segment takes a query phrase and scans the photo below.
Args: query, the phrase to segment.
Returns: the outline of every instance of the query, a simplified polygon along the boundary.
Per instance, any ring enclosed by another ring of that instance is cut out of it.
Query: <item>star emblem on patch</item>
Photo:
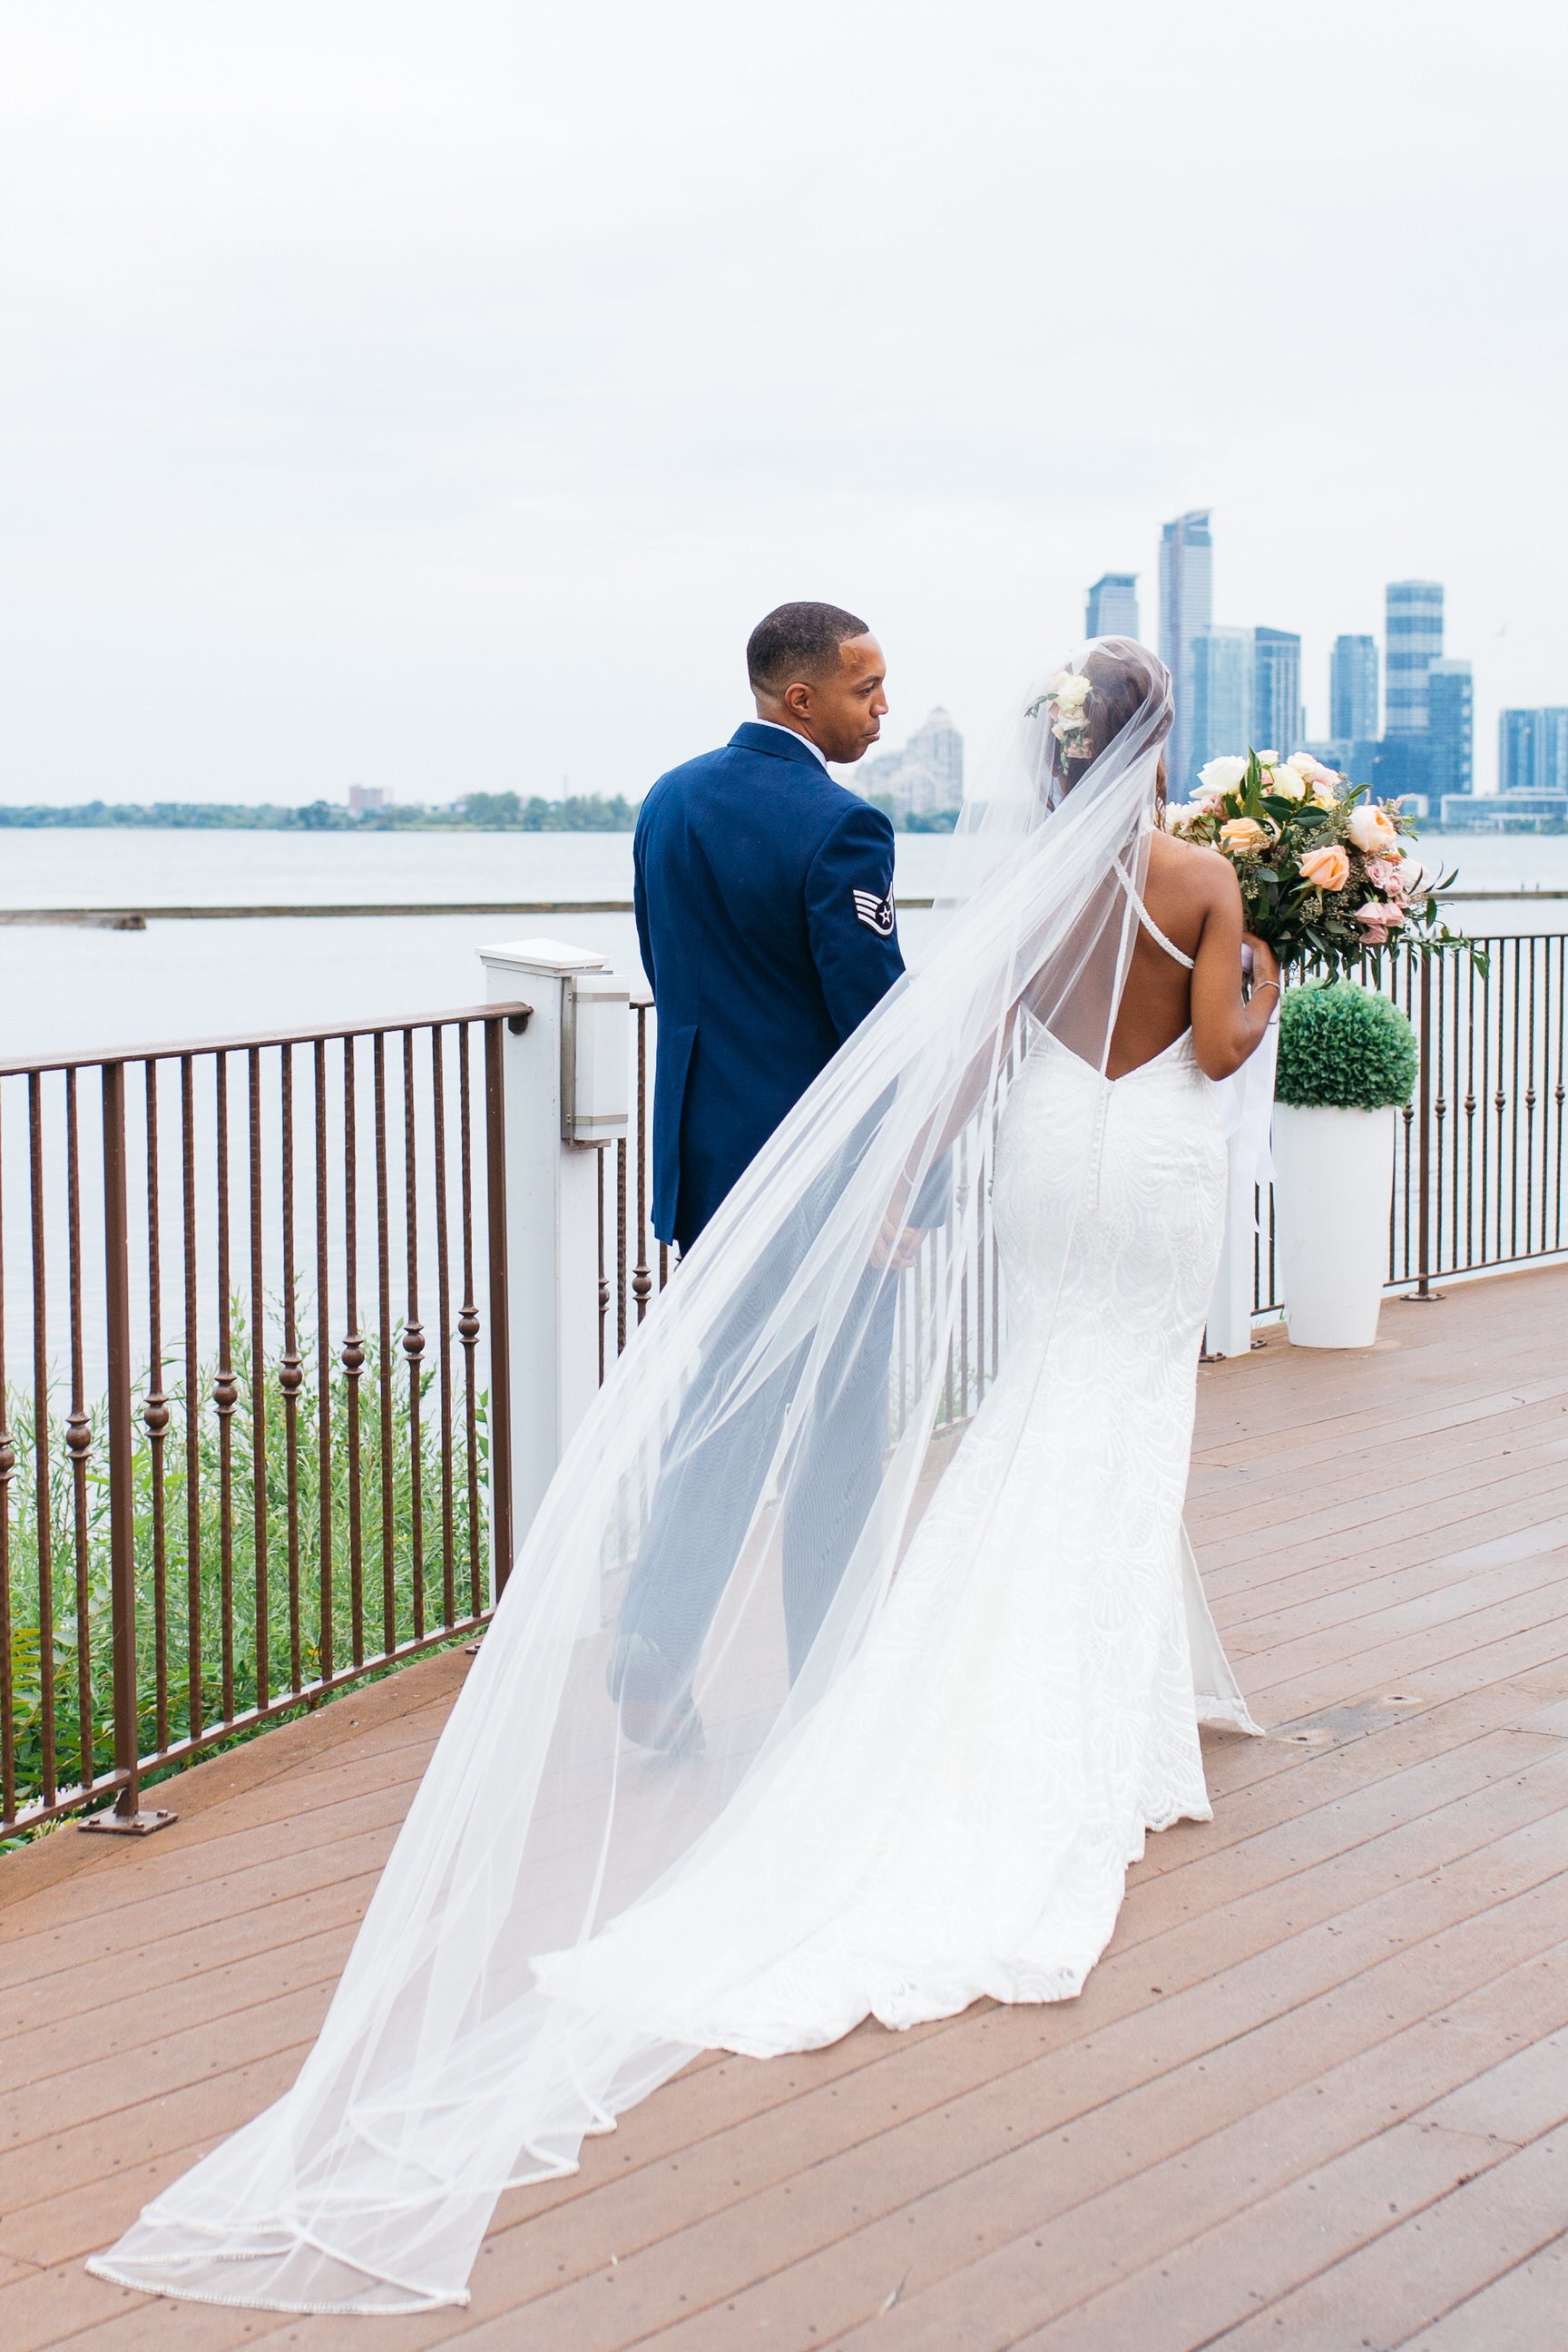
[[[895,910],[891,895],[879,896],[873,892],[858,888],[851,890],[856,918],[881,938],[890,938],[895,927]]]

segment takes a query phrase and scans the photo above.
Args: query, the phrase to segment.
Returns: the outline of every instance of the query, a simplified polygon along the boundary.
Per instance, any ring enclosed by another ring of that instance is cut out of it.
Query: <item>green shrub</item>
[[[379,1342],[367,1332],[357,1402],[357,1447],[352,1443],[348,1378],[337,1359],[330,1368],[329,1521],[331,1538],[330,1608],[323,1609],[321,1528],[322,1475],[317,1369],[310,1340],[312,1301],[300,1311],[301,1377],[295,1410],[296,1508],[291,1527],[288,1486],[288,1412],[279,1368],[282,1337],[274,1317],[261,1385],[264,1444],[265,1609],[258,1607],[250,1329],[237,1303],[231,1313],[230,1361],[238,1392],[231,1423],[226,1572],[219,1432],[211,1408],[217,1367],[200,1368],[194,1564],[184,1393],[172,1362],[164,1372],[172,1411],[159,1486],[144,1419],[146,1375],[134,1395],[132,1474],[140,1744],[145,1755],[160,1745],[156,1521],[163,1534],[164,1731],[175,1742],[256,1706],[262,1696],[263,1622],[268,1700],[314,1683],[328,1660],[337,1672],[470,1614],[488,1598],[488,1398],[476,1400],[477,1521],[469,1527],[468,1464],[460,1364],[455,1371],[451,1559],[447,1556],[437,1358],[433,1345],[421,1368],[418,1446],[415,1443],[402,1326],[392,1332],[390,1546],[384,1543]],[[46,1682],[61,1787],[76,1782],[85,1758],[100,1773],[112,1759],[113,1670],[106,1418],[102,1402],[92,1404],[81,1538],[89,1638],[83,1648],[78,1612],[76,1508],[63,1399],[49,1398],[47,1527],[54,1641],[47,1674],[41,1627],[38,1508],[32,1471],[37,1433],[33,1399],[12,1389],[4,1417],[25,1470],[12,1484],[5,1535],[9,1569],[13,1709],[18,1807],[41,1795]],[[351,1494],[358,1476],[361,1583],[355,1601]],[[418,1455],[421,1552],[417,1579],[414,1560],[414,1463]],[[233,1613],[227,1643],[223,1624],[226,1573]]]
[[[1418,1059],[1415,1033],[1406,1016],[1387,998],[1347,981],[1294,986],[1285,992],[1280,1013],[1277,1099],[1291,1106],[1373,1108],[1408,1104],[1417,1074]]]

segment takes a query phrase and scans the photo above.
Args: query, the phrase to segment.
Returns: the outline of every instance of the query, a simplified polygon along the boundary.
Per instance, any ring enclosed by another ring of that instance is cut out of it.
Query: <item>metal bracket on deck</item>
[[[134,1812],[121,1814],[116,1806],[84,1817],[76,1824],[81,1832],[103,1834],[142,1836],[149,1835],[174,1822],[179,1816],[171,1810],[141,1805]]]

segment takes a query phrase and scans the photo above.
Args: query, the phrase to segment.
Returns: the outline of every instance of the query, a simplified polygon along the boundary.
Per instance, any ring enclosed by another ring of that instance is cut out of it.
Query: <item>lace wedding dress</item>
[[[992,1197],[1006,1282],[1008,1334],[1001,1371],[921,1522],[874,1630],[850,1669],[800,1727],[753,1805],[732,1808],[668,1895],[647,1901],[587,1947],[543,1964],[552,1991],[674,2040],[763,2056],[833,2042],[868,2013],[895,2028],[956,2012],[984,1994],[1006,2002],[1070,1999],[1105,1948],[1146,1831],[1210,1815],[1196,1727],[1200,1711],[1254,1730],[1213,1633],[1182,1529],[1199,1346],[1223,1233],[1226,1165],[1215,1087],[1197,1067],[1189,1033],[1148,1064],[1110,1082],[1047,1034],[1026,1058],[1001,1119]],[[1138,905],[1138,916],[1167,951],[1186,961]]]
[[[1076,1993],[1113,1929],[1127,1868],[1151,1828],[1206,1812],[1198,1717],[1251,1727],[1205,1607],[1181,1524],[1199,1340],[1225,1218],[1226,1161],[1216,1096],[1185,1040],[1114,1083],[1103,1076],[1131,961],[1173,700],[1169,673],[1145,647],[1109,638],[1030,682],[978,776],[952,845],[945,920],[919,970],[888,993],[759,1153],[608,1376],[531,1520],[488,1632],[382,1876],[318,2039],[289,2091],[159,2193],[93,2269],[128,2287],[261,2309],[388,2315],[467,2302],[473,2263],[502,2188],[574,2170],[581,2147],[708,2045],[765,2053],[829,2042],[870,2012],[896,2026],[958,2011],[980,1995],[1036,2001]],[[949,1460],[938,1426],[994,1230],[1005,1263],[1006,1323],[1000,1376]],[[619,1623],[635,1586],[641,1638],[676,1664],[671,1738],[616,1664]],[[852,1413],[872,1433],[853,1475],[826,1476]],[[938,1217],[908,1270],[882,1240],[924,1213]]]

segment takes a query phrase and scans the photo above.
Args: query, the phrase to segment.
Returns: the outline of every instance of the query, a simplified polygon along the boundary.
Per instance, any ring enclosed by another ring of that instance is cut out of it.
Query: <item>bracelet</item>
[[[1259,982],[1254,982],[1251,986],[1250,993],[1255,995],[1260,989],[1270,988],[1274,989],[1277,994],[1280,992],[1279,982],[1276,981],[1266,981]]]

